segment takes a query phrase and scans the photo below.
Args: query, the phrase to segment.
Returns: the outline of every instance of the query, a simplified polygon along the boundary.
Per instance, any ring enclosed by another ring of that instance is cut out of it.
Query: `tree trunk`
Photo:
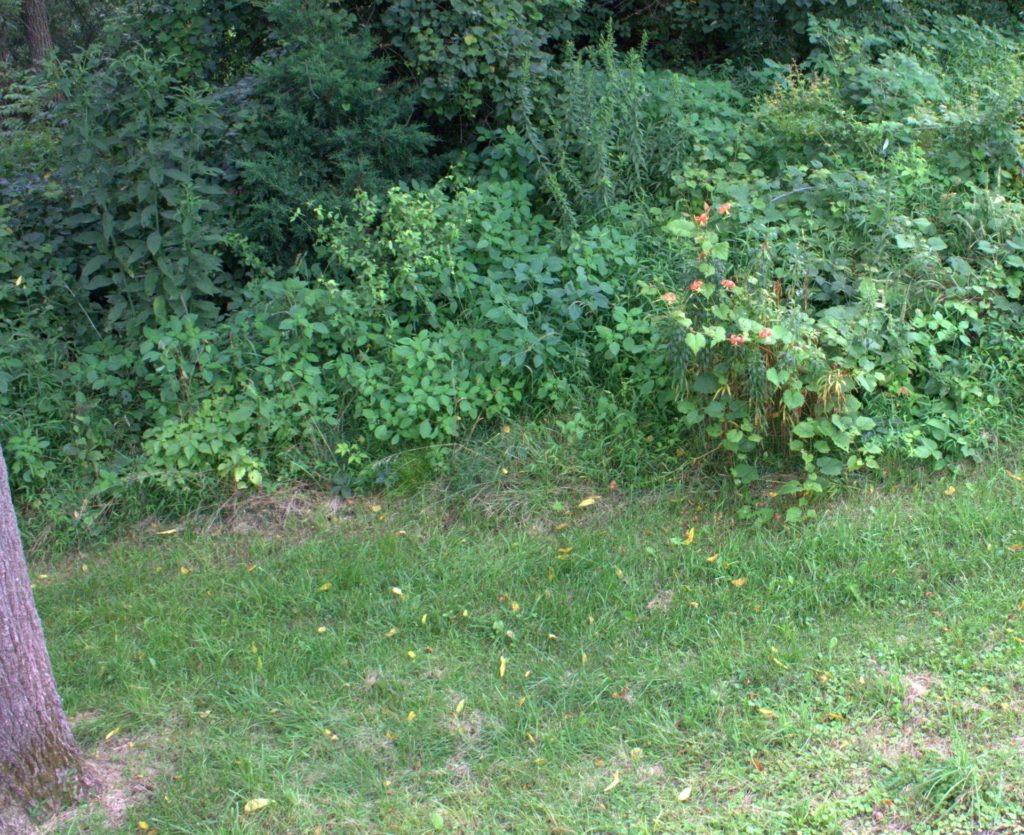
[[[36,610],[12,501],[3,454],[0,448],[0,809],[11,804],[24,808],[58,805],[79,800],[89,786],[83,773],[81,755],[72,735],[56,689],[40,620]]]
[[[22,0],[22,7],[23,19],[30,51],[31,62],[37,66],[53,49],[53,43],[50,31],[46,9],[45,0]]]

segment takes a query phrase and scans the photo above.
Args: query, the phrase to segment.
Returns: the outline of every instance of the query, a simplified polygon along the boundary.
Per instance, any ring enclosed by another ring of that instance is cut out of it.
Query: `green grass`
[[[538,516],[518,525],[474,513],[453,524],[441,509],[408,497],[375,513],[369,500],[335,516],[317,514],[270,534],[141,534],[119,546],[31,568],[58,679],[79,739],[94,756],[115,749],[149,788],[128,811],[125,832],[142,820],[164,833],[245,832],[759,832],[972,831],[1024,824],[1024,549],[1024,484],[993,466],[951,476],[916,477],[889,487],[854,486],[812,525],[771,530],[738,523],[726,507],[701,508],[693,495],[604,499],[588,508]],[[60,831],[97,831],[102,815],[93,809]],[[242,804],[257,797],[273,803],[247,815]]]

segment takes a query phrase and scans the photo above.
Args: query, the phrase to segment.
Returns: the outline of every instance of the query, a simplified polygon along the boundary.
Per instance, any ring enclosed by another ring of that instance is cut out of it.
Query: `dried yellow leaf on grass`
[[[956,487],[950,484],[944,492],[944,495],[951,497],[956,494]]]
[[[118,726],[106,734],[104,738],[105,741],[108,741],[116,735],[121,731],[121,727]]]
[[[1010,545],[1008,550],[1013,552],[1017,552],[1023,550],[1024,550],[1024,544],[1018,543]]]
[[[400,587],[395,586],[390,589],[391,593],[396,596],[404,599],[406,595],[405,594]]]
[[[579,502],[578,507],[582,509],[592,506],[602,498],[597,495],[592,495],[585,498]]]
[[[679,802],[685,802],[689,800],[692,794],[692,786],[687,786],[678,793],[677,798]]]
[[[695,528],[691,527],[688,531],[686,536],[682,543],[687,546],[691,546],[695,538]]]
[[[150,829],[150,825],[145,821],[138,821],[137,826],[138,830],[147,831]]]
[[[501,655],[499,663],[499,678],[503,678],[505,676],[507,664],[507,659]]]
[[[455,715],[460,715],[464,709],[465,705],[465,699],[461,699],[456,706],[454,711]]]
[[[381,505],[377,504],[374,504],[370,506],[370,508],[371,512],[376,513],[380,513],[382,509]]]
[[[270,805],[271,801],[266,798],[254,798],[245,803],[243,809],[245,813],[250,814],[263,809]]]
[[[1018,481],[1024,481],[1024,476],[1016,474],[1009,470],[1006,470],[1006,474],[1012,479]]]
[[[398,634],[398,627],[392,627],[385,633],[385,637],[393,637]]]
[[[739,588],[743,587],[747,582],[747,577],[741,577],[730,581],[732,586]]]
[[[411,722],[415,720],[416,716],[416,715],[415,711],[410,710],[407,715],[407,721]]]
[[[327,627],[325,626],[321,626],[317,628],[317,633],[319,634],[323,634],[327,632]]]
[[[615,789],[619,785],[620,781],[620,773],[615,771],[612,781],[603,789],[604,793],[608,793]]]
[[[319,587],[318,591],[323,592],[329,591],[332,587],[332,583],[326,582]]]
[[[186,575],[187,574],[192,570],[185,566],[180,566],[179,570],[182,575]]]

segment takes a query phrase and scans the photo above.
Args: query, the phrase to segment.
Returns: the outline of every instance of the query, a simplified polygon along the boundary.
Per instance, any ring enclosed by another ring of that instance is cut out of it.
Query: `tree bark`
[[[45,0],[22,0],[22,11],[26,34],[29,46],[31,62],[35,65],[39,64],[54,48],[47,16]]]
[[[23,808],[52,807],[80,800],[88,788],[88,781],[82,771],[82,758],[72,734],[56,689],[42,627],[35,605],[11,496],[3,453],[0,448],[0,808],[13,805]]]

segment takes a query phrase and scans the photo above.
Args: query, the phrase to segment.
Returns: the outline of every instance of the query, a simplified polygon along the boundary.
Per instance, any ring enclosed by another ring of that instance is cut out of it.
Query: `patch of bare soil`
[[[303,490],[294,489],[236,497],[223,504],[207,516],[201,533],[214,535],[231,534],[256,534],[272,536],[286,532],[291,523],[304,521],[316,516],[322,516],[331,521],[353,518],[355,514],[355,500]]]
[[[114,744],[104,744],[85,764],[86,774],[95,787],[93,795],[85,803],[57,814],[36,827],[24,830],[25,835],[45,835],[66,830],[71,824],[99,813],[108,828],[115,829],[125,825],[129,808],[136,805],[150,793],[157,773],[155,769],[145,764],[142,750],[132,741],[127,739]]]

